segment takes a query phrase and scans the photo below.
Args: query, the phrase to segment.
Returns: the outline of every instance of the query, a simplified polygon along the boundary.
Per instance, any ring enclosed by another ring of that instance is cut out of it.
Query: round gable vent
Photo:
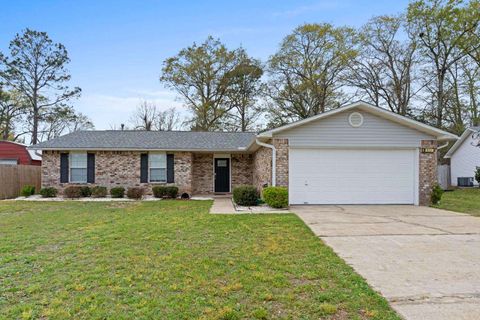
[[[353,127],[358,127],[362,126],[363,122],[363,117],[361,113],[357,112],[354,112],[350,114],[348,118],[349,124]]]

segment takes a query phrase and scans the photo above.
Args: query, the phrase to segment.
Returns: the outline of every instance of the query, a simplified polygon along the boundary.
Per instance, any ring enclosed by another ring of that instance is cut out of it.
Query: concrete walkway
[[[265,205],[253,206],[249,207],[237,206],[236,208],[230,196],[221,195],[219,196],[213,196],[214,202],[210,210],[210,214],[283,214],[292,213],[286,209],[275,209]]]
[[[237,214],[237,213],[233,205],[232,199],[229,197],[214,197],[214,201],[210,211],[211,214]]]
[[[349,264],[389,301],[393,308],[406,319],[431,319],[437,320],[464,319],[473,320],[480,319],[480,218],[431,208],[408,206],[296,206],[291,208],[311,229],[318,236]]]

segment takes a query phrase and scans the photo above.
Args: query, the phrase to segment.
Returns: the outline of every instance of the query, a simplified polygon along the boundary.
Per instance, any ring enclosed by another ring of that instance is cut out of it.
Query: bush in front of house
[[[82,197],[82,191],[81,186],[69,186],[64,189],[63,194],[64,198],[69,198],[73,199],[74,198],[78,198]]]
[[[166,197],[167,193],[167,187],[165,186],[156,186],[152,187],[152,190],[154,197],[158,198],[162,198]]]
[[[243,186],[239,186],[234,188],[233,193],[233,199],[236,204],[243,206],[255,206],[258,204],[258,200],[259,196],[257,189],[253,186],[249,185],[245,185]]]
[[[57,189],[53,187],[45,187],[47,188],[42,188],[40,191],[41,196],[44,198],[53,198],[57,196]]]
[[[480,186],[480,167],[477,167],[475,171],[475,179],[479,184],[479,188]]]
[[[127,197],[131,199],[139,200],[140,199],[143,197],[144,189],[139,187],[131,187],[133,188],[128,188],[127,193]]]
[[[433,187],[431,197],[431,202],[434,206],[435,205],[439,203],[444,192],[444,190],[437,184]]]
[[[25,185],[21,190],[21,195],[25,197],[28,197],[35,194],[35,186],[29,185]]]
[[[271,207],[274,208],[286,208],[288,205],[288,191],[286,187],[268,187],[263,189],[262,193],[264,201]]]
[[[94,198],[103,198],[107,196],[107,188],[103,186],[96,186],[92,188],[91,189],[91,196]]]
[[[80,187],[81,197],[90,197],[92,194],[92,189],[90,187],[86,186],[82,186]]]
[[[123,198],[125,193],[125,188],[121,187],[115,187],[110,189],[110,194],[112,198]]]
[[[155,186],[151,189],[153,193],[156,198],[171,198],[176,199],[178,195],[178,187],[174,186]]]
[[[177,186],[170,186],[168,187],[167,188],[167,194],[169,198],[176,199],[178,195],[178,192],[179,190]]]

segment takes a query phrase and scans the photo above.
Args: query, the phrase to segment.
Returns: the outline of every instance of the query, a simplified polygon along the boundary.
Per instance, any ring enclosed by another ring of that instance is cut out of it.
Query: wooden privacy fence
[[[26,185],[31,185],[35,186],[36,193],[40,192],[41,184],[41,166],[21,165],[0,165],[0,199],[5,199],[14,198],[20,195],[21,188]]]

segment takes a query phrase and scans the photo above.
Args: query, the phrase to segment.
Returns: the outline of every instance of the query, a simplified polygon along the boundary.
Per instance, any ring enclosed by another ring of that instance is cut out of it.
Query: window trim
[[[168,179],[167,174],[168,176],[167,169],[168,166],[167,161],[167,156],[166,152],[149,152],[148,155],[148,183],[157,184],[166,184]],[[164,169],[165,171],[165,180],[159,181],[152,181],[151,178],[151,169]],[[152,167],[151,164],[151,155],[159,155],[163,156],[164,160],[164,167]]]
[[[68,173],[68,179],[69,183],[83,184],[87,184],[88,182],[88,153],[86,152],[71,152],[69,153],[68,166],[69,164]],[[73,157],[71,156],[74,154],[84,154],[85,156],[85,167],[73,167],[72,165],[72,161]],[[72,169],[84,169],[86,170],[85,181],[72,181],[72,173],[71,175]]]

